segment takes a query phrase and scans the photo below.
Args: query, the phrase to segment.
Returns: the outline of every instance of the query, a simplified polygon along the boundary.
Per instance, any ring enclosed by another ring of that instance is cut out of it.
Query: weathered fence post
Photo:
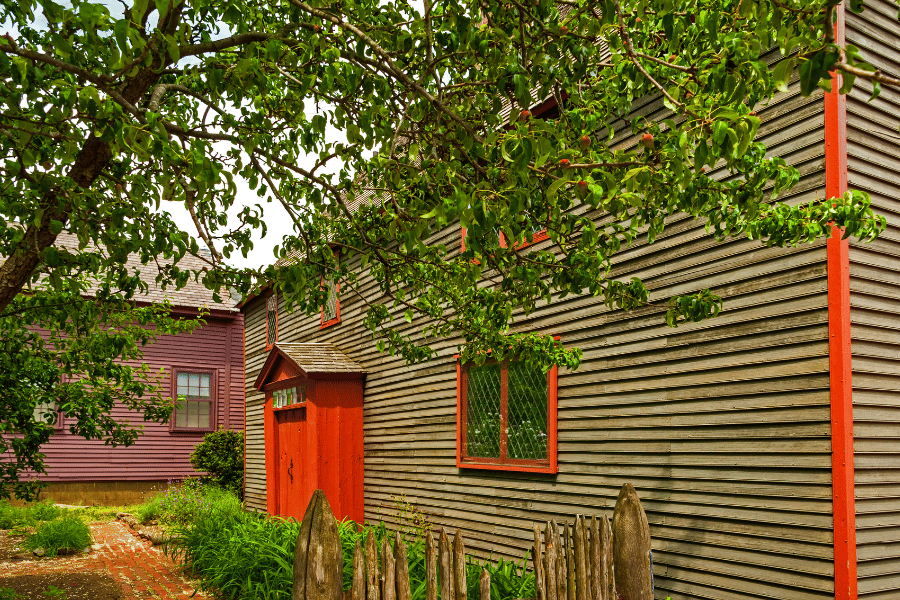
[[[396,567],[394,557],[390,547],[388,536],[385,536],[382,540],[382,573],[383,581],[382,600],[396,600]]]
[[[395,535],[395,552],[396,574],[397,600],[412,600],[407,551],[405,544],[402,539],[399,530]]]
[[[426,534],[425,543],[426,553],[426,600],[438,600],[437,591],[437,567],[436,562],[437,558],[434,538],[430,529]]]
[[[466,564],[465,550],[461,532],[458,528],[454,537],[453,549],[453,570],[455,593],[455,600],[467,600]]]
[[[381,578],[380,573],[377,547],[374,532],[370,531],[367,536],[366,545],[366,582],[367,600],[381,600],[380,590]]]
[[[568,522],[564,523],[564,544],[566,559],[565,580],[566,578],[566,600],[575,600],[576,589],[575,588],[575,564],[573,559],[572,538],[573,533]]]
[[[366,600],[366,582],[365,565],[362,548],[358,539],[357,539],[354,551],[353,560],[353,573],[351,591],[350,596],[351,600]]]
[[[538,525],[534,523],[533,528],[534,539],[533,554],[533,559],[536,593],[536,600],[546,600],[546,593],[543,558],[543,544],[541,540],[540,531]]]
[[[634,487],[626,482],[621,488],[615,508],[612,526],[615,590],[623,600],[653,600],[649,524]]]
[[[295,549],[293,581],[293,600],[342,600],[343,590],[343,557],[336,519],[323,491],[317,489],[313,494],[303,519]]]
[[[600,535],[601,569],[600,586],[603,594],[602,600],[616,600],[615,593],[615,581],[613,551],[613,537],[611,524],[607,516],[603,515],[600,527]]]
[[[481,573],[480,579],[479,594],[479,600],[490,600],[490,575],[487,570],[483,569]]]
[[[455,589],[453,583],[453,565],[450,544],[445,531],[442,528],[439,540],[439,569],[441,584],[441,600],[455,600]]]

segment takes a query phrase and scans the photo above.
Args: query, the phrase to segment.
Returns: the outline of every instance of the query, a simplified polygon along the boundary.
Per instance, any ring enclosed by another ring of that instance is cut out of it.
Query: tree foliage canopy
[[[831,0],[424,0],[424,4],[374,0],[143,0],[107,4],[82,0],[0,0],[0,19],[9,30],[0,42],[0,253],[10,258],[0,267],[0,307],[5,335],[26,339],[19,318],[27,302],[44,302],[31,324],[63,322],[50,301],[74,275],[88,274],[112,291],[131,276],[121,266],[127,253],[176,263],[160,271],[160,280],[178,286],[194,275],[216,290],[230,285],[246,293],[270,282],[298,309],[316,315],[323,301],[322,278],[340,278],[344,295],[357,292],[361,271],[377,280],[380,297],[367,296],[366,322],[380,346],[416,362],[431,357],[430,340],[462,333],[466,356],[512,356],[575,367],[581,354],[540,335],[508,333],[514,315],[565,294],[600,295],[611,308],[631,309],[649,301],[641,280],[618,281],[608,276],[612,256],[641,234],[653,239],[665,232],[667,217],[684,212],[703,221],[715,237],[746,236],[774,246],[796,245],[830,235],[832,222],[862,240],[876,235],[885,225],[859,191],[798,206],[781,203],[778,196],[797,182],[798,173],[755,140],[760,120],[754,112],[798,73],[802,94],[832,85],[832,73],[843,74],[843,92],[860,76],[888,86],[900,83],[860,61],[856,48],[838,46],[833,35],[836,3]],[[286,266],[244,270],[227,267],[227,257],[250,249],[250,229],[265,228],[265,201],[234,213],[236,175],[291,215],[295,232],[277,250]],[[707,289],[670,299],[667,322],[697,321],[719,312],[720,300]],[[652,121],[630,115],[636,98],[660,97],[671,117]],[[176,266],[180,256],[198,251],[198,239],[213,251],[207,270],[191,274]],[[181,232],[165,214],[163,201],[183,203],[195,220],[196,232]],[[457,223],[466,229],[466,246],[425,243],[430,236]],[[54,238],[64,228],[78,235],[86,248],[82,255],[54,249]],[[426,338],[400,333],[403,318],[427,318]],[[545,229],[554,245],[546,251],[524,250],[534,232]],[[535,117],[531,109],[540,102],[557,103],[552,117]],[[624,128],[638,144],[611,144],[611,136]],[[130,302],[135,285],[110,295]],[[763,57],[779,49],[783,59],[771,65]],[[710,177],[713,168],[724,168],[725,177]]]

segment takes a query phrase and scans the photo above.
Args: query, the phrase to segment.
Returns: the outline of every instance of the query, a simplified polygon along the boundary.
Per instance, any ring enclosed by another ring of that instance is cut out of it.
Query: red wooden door
[[[276,454],[276,466],[277,514],[288,517],[302,518],[306,506],[303,491],[307,461],[305,455],[306,441],[306,407],[292,408],[275,412]]]

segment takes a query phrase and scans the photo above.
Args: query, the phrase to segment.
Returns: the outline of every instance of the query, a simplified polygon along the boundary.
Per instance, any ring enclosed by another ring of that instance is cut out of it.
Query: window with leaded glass
[[[339,284],[332,278],[323,281],[323,288],[327,293],[327,297],[323,305],[322,312],[322,327],[340,322]]]
[[[271,294],[266,301],[266,342],[267,348],[277,342],[277,313],[278,299],[276,294]]]
[[[556,472],[556,367],[547,372],[523,362],[511,361],[498,362],[489,361],[482,365],[459,365],[458,378],[460,410],[458,449],[458,466],[469,467]]]
[[[207,430],[214,428],[214,392],[213,388],[214,382],[213,373],[207,372],[177,371],[176,376],[176,406],[173,417],[173,427],[177,429],[198,429]]]
[[[299,386],[281,389],[273,391],[273,407],[278,408],[291,407],[289,406],[304,404],[306,401],[306,385],[299,385]]]
[[[61,424],[57,401],[48,401],[37,405],[33,412],[35,421],[40,422],[59,428]]]

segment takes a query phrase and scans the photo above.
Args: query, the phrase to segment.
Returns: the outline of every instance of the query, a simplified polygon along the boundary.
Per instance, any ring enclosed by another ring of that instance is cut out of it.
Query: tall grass
[[[46,500],[23,506],[14,506],[4,500],[0,500],[0,530],[12,529],[36,525],[37,523],[55,520],[64,514],[65,509],[55,506],[52,500]]]
[[[77,517],[67,516],[57,520],[45,522],[39,526],[35,532],[27,537],[25,544],[30,551],[42,547],[48,556],[55,556],[61,549],[81,550],[91,545],[91,536],[89,527]]]
[[[292,594],[293,557],[300,526],[295,520],[266,517],[245,513],[218,510],[214,508],[206,512],[191,524],[176,527],[174,538],[165,551],[175,559],[185,563],[201,581],[201,589],[228,598],[254,600],[289,600]],[[487,568],[492,577],[491,600],[507,600],[535,597],[534,578],[525,568],[524,561],[517,563],[501,559],[495,563],[488,561],[481,563],[469,556],[466,572],[469,599],[479,600],[479,579],[482,568]],[[382,524],[360,527],[350,521],[338,524],[344,559],[344,589],[349,590],[352,583],[352,555],[357,541],[364,546],[367,536],[372,535],[380,546],[384,537],[394,535]],[[422,536],[407,536],[408,554],[412,600],[424,600],[426,591],[424,542]]]

